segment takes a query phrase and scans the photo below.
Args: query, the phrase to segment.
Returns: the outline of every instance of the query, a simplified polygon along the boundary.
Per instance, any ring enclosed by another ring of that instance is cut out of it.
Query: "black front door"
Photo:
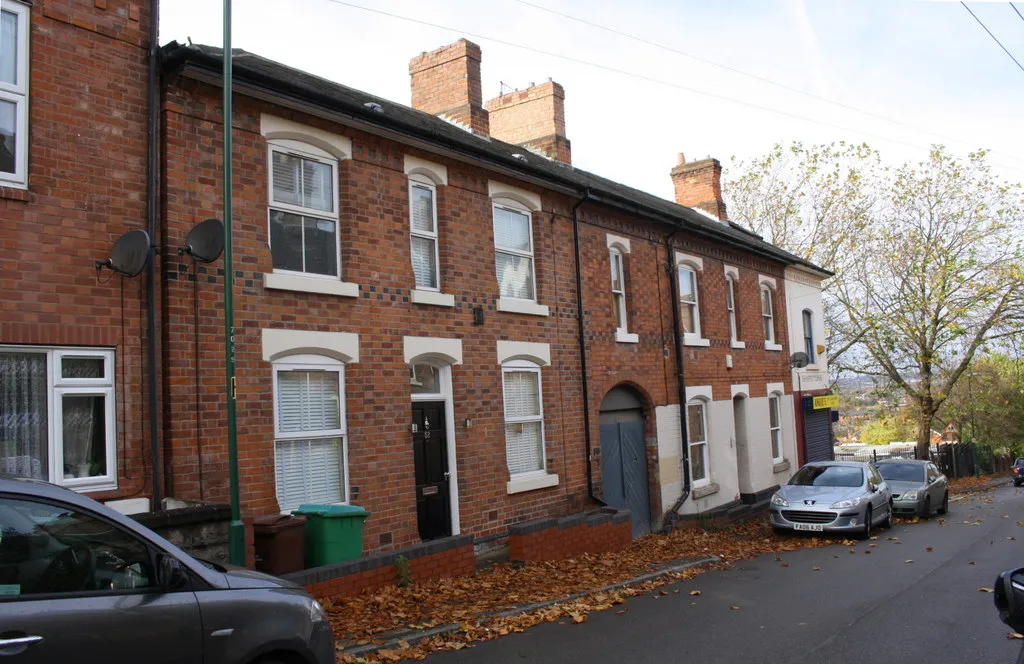
[[[451,536],[451,515],[450,510],[447,449],[445,425],[445,402],[418,402],[413,404],[413,438],[415,462],[416,488],[419,533],[422,540]]]

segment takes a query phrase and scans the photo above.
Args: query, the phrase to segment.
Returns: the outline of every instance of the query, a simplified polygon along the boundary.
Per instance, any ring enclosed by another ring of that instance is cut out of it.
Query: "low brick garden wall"
[[[400,557],[404,558],[409,581],[416,582],[437,578],[473,575],[476,570],[472,537],[468,535],[459,535],[415,545],[398,550],[287,574],[283,578],[303,586],[314,596],[325,597],[357,594],[368,589],[375,589],[389,585],[397,585],[401,579],[397,563]]]
[[[630,511],[610,508],[600,509],[559,518],[545,519],[509,526],[509,556],[512,561],[519,562],[560,560],[574,557],[584,553],[600,553],[620,550],[632,543],[632,527]]]

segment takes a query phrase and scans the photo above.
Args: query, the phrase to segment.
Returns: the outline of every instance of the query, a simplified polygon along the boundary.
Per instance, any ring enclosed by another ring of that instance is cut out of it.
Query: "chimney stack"
[[[726,207],[721,190],[721,164],[717,159],[709,158],[690,162],[686,162],[684,153],[679,153],[678,163],[671,171],[675,192],[675,199],[678,204],[699,209],[718,219],[724,223],[728,222]]]
[[[506,142],[520,145],[541,153],[554,160],[571,165],[571,145],[566,136],[564,106],[565,93],[561,85],[549,79],[547,82],[521,90],[502,95],[487,102],[485,106],[489,114],[491,136]]]
[[[489,136],[488,114],[482,104],[481,71],[481,51],[479,46],[461,38],[456,42],[412,59],[409,65],[413,108],[453,121],[468,128],[476,135]]]

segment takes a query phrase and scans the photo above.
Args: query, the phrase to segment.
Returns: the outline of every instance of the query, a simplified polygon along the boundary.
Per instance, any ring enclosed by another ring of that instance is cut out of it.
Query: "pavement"
[[[1014,662],[1022,643],[1006,639],[1011,630],[999,621],[988,591],[999,572],[1024,565],[1024,527],[1016,525],[1024,516],[1024,490],[1015,490],[1000,479],[993,490],[953,495],[949,516],[878,531],[876,540],[794,552],[739,562],[732,569],[707,573],[643,596],[635,597],[613,611],[593,612],[582,625],[564,621],[540,624],[521,633],[430,656],[436,663],[547,663],[650,661],[744,662],[860,664],[866,660],[898,661],[904,664],[947,662]]]

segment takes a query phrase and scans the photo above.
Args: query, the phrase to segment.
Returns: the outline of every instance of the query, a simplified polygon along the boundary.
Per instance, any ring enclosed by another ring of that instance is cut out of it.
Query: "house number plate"
[[[425,496],[438,494],[439,488],[436,486],[429,487],[424,487],[420,493]]]

